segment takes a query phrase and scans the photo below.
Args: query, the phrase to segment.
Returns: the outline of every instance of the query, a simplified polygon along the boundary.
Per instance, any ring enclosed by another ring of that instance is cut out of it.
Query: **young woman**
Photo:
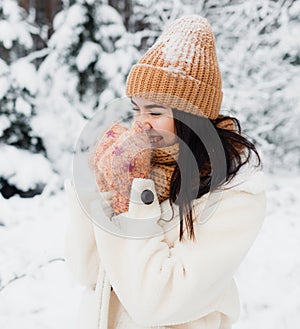
[[[193,15],[175,20],[166,28],[156,42],[132,68],[127,79],[126,94],[130,98],[135,116],[133,125],[137,130],[116,131],[120,127],[114,126],[106,136],[118,136],[110,140],[109,145],[101,144],[96,163],[103,176],[97,182],[103,199],[101,214],[104,224],[119,219],[122,227],[118,234],[102,228],[91,221],[77,199],[75,190],[70,180],[66,181],[65,187],[68,193],[71,218],[66,238],[65,251],[66,262],[75,276],[86,288],[80,308],[77,328],[126,329],[167,328],[186,329],[229,329],[238,318],[239,310],[239,298],[233,275],[256,238],[262,224],[265,212],[265,200],[263,180],[259,156],[254,145],[243,136],[237,119],[221,115],[220,110],[222,99],[222,80],[218,65],[213,34],[206,19]],[[143,147],[141,152],[135,151],[146,135],[152,152],[148,154]],[[129,177],[129,189],[124,188]],[[104,189],[103,177],[107,184]],[[151,225],[142,227],[151,221]]]

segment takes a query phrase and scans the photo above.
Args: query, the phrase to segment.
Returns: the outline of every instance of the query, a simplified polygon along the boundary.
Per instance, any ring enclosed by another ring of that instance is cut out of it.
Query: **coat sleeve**
[[[64,184],[67,197],[67,203],[69,210],[69,219],[65,236],[64,245],[64,256],[66,264],[75,279],[83,285],[95,287],[99,266],[99,256],[96,244],[93,226],[93,224],[81,207],[76,194],[73,183],[70,179],[66,179]]]
[[[195,228],[196,241],[187,240],[186,234],[183,242],[176,241],[171,248],[164,240],[164,235],[143,239],[130,239],[110,234],[100,229],[95,229],[96,237],[99,242],[98,248],[101,260],[110,282],[123,305],[134,321],[141,325],[148,326],[177,324],[191,321],[199,318],[214,310],[210,308],[221,300],[236,270],[256,238],[263,221],[265,213],[265,197],[264,192],[252,193],[240,190],[228,190],[224,192],[210,219],[202,225],[196,223]]]

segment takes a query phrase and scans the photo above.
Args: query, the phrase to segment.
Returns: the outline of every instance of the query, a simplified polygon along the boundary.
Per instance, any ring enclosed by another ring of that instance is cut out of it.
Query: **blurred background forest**
[[[71,161],[77,139],[86,122],[98,111],[103,111],[103,118],[107,115],[105,105],[110,101],[125,95],[125,81],[130,68],[153,43],[169,21],[186,14],[198,14],[206,17],[210,22],[216,38],[217,52],[222,73],[224,98],[221,111],[238,117],[245,134],[255,142],[262,156],[265,171],[269,176],[269,216],[272,220],[272,233],[265,231],[245,266],[239,273],[246,298],[240,328],[293,328],[299,319],[299,287],[295,289],[296,272],[300,275],[299,259],[292,255],[300,246],[295,234],[300,228],[296,219],[299,215],[298,191],[300,172],[300,91],[300,0],[223,0],[147,0],[0,0],[0,258],[0,325],[1,329],[24,328],[68,328],[76,302],[78,290],[70,284],[63,265],[62,250],[66,212],[62,181],[71,175]],[[269,271],[278,270],[272,262],[267,263],[273,250],[272,239],[291,251],[289,260],[283,251],[276,250],[276,264],[282,264],[283,270],[251,297],[257,286],[246,283],[248,269],[266,267],[252,277],[265,283]],[[289,296],[285,311],[279,307],[279,302],[283,303],[283,291],[285,296]],[[283,290],[273,291],[278,279]],[[257,256],[262,255],[259,247],[265,249],[260,261]],[[282,285],[288,275],[290,279],[286,286]],[[286,219],[287,228],[282,226],[282,218]],[[289,235],[289,243],[284,239]]]
[[[124,96],[124,85],[130,68],[147,48],[151,46],[167,22],[181,15],[195,13],[208,17],[216,36],[217,48],[223,79],[224,99],[221,111],[238,116],[246,134],[255,141],[262,153],[266,170],[273,172],[277,169],[289,171],[300,170],[299,124],[300,114],[300,98],[299,93],[300,73],[300,2],[293,0],[276,0],[250,1],[228,0],[223,1],[207,0],[177,0],[159,1],[126,0],[122,1],[86,0],[43,1],[27,0],[18,1],[0,0],[0,187],[3,197],[8,198],[15,194],[27,197],[42,193],[45,188],[52,194],[62,187],[62,178],[68,175],[70,159],[75,142],[85,122],[109,101]]]

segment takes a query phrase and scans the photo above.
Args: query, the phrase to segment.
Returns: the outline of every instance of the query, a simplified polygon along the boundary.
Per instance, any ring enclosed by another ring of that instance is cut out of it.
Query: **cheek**
[[[174,134],[175,132],[175,128],[173,119],[169,118],[162,118],[158,120],[155,125],[156,125],[156,129],[160,129],[164,131],[169,132]]]

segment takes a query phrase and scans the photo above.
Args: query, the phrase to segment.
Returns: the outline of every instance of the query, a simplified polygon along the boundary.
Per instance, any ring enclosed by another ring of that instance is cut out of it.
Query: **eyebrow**
[[[147,104],[149,105],[144,105],[145,110],[146,109],[150,109],[157,108],[167,109],[165,106],[157,104]],[[138,107],[138,106],[132,99],[130,100],[132,104]]]

